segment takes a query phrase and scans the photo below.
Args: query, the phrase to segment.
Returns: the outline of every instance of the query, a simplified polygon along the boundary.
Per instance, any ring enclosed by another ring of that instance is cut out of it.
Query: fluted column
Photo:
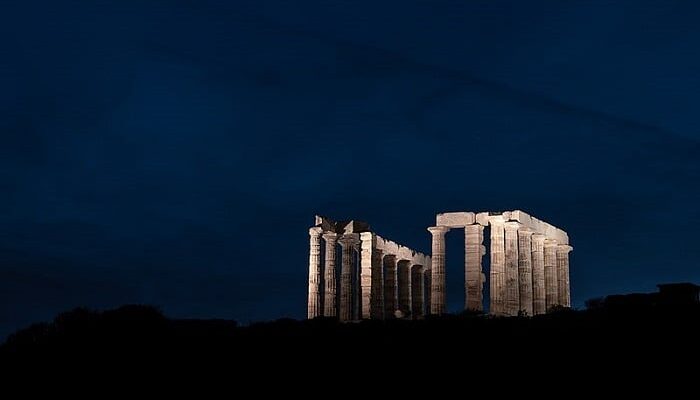
[[[531,239],[533,232],[529,229],[521,227],[518,233],[518,257],[519,292],[520,296],[520,310],[529,316],[533,316],[533,286],[532,263],[532,243]]]
[[[506,289],[506,297],[505,301],[506,311],[506,315],[517,316],[520,308],[519,301],[519,278],[518,231],[520,227],[520,222],[505,222],[505,267]]]
[[[544,264],[544,245],[546,237],[541,234],[532,234],[532,241],[533,285],[533,309],[534,315],[538,315],[546,313],[545,269]]]
[[[393,318],[398,307],[398,291],[397,278],[398,276],[396,255],[385,255],[383,263],[384,267],[384,316],[387,320]]]
[[[320,256],[321,248],[321,236],[323,231],[321,227],[313,227],[309,229],[310,241],[309,264],[308,291],[307,317],[310,319],[321,315],[321,297],[319,288],[321,280],[321,260]]]
[[[383,293],[381,254],[381,250],[376,249],[376,236],[370,232],[364,232],[360,234],[361,243],[360,250],[360,319],[381,318],[382,313],[381,310]],[[379,313],[376,307],[380,308]]]
[[[424,287],[425,287],[424,291],[425,313],[426,311],[429,315],[431,311],[432,297],[432,269],[428,269],[423,273],[424,283]]]
[[[385,318],[384,313],[384,281],[383,258],[383,251],[375,248],[372,257],[372,284],[371,309],[370,314],[372,319],[381,319]]]
[[[545,290],[546,308],[548,312],[551,307],[559,304],[558,293],[557,261],[556,251],[557,249],[557,241],[553,239],[546,239],[544,245],[544,259],[545,281]]]
[[[425,307],[424,302],[424,288],[425,284],[424,279],[424,266],[414,266],[412,272],[412,315],[413,319],[422,319],[424,316],[424,311]]]
[[[432,315],[440,315],[446,312],[445,264],[445,235],[450,229],[443,226],[429,227],[428,230],[432,235],[432,268],[431,291],[431,309],[430,311]]]
[[[356,243],[358,242],[357,238],[352,233],[347,235],[343,235],[338,241],[342,249],[341,271],[340,303],[340,310],[339,317],[341,321],[348,321],[352,320],[352,302],[353,298],[352,283],[352,279],[354,255]]]
[[[325,279],[324,312],[324,316],[329,317],[334,317],[337,315],[336,298],[336,276],[335,272],[336,254],[336,245],[338,234],[331,232],[329,232],[322,235],[326,246],[325,257]]]
[[[484,226],[477,224],[465,226],[465,310],[483,311],[483,286],[484,282],[482,279],[482,258],[485,253],[485,249],[483,245],[483,234]]]
[[[353,320],[362,320],[361,307],[361,272],[360,268],[361,256],[361,243],[359,239],[359,234],[355,234],[357,239],[353,247],[353,257],[352,288],[352,312]]]
[[[491,216],[489,220],[491,235],[491,240],[490,249],[491,253],[490,276],[490,313],[496,315],[504,315],[505,311],[505,291],[506,287],[505,282],[505,219],[501,216]]]
[[[411,299],[412,295],[411,270],[411,263],[407,260],[402,260],[397,263],[398,289],[398,309],[400,310],[403,317],[409,316],[411,313],[412,300]]]
[[[567,307],[571,307],[570,300],[569,270],[569,252],[573,250],[573,247],[566,245],[559,245],[557,248],[557,270],[558,292],[558,301],[560,305]]]

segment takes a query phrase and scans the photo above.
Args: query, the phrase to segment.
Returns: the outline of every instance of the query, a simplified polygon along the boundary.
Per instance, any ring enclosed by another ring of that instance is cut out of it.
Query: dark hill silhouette
[[[458,391],[474,385],[475,389],[495,391],[499,394],[529,390],[562,398],[559,392],[583,395],[588,390],[594,398],[601,393],[610,394],[611,388],[622,388],[625,393],[649,384],[662,385],[666,390],[694,384],[695,365],[700,356],[700,305],[694,301],[667,301],[653,294],[645,296],[634,295],[621,302],[614,296],[589,301],[587,310],[555,309],[550,314],[533,317],[494,318],[476,313],[431,317],[417,321],[400,320],[374,321],[341,324],[336,319],[324,318],[300,321],[285,319],[243,326],[227,320],[168,319],[156,308],[144,305],[131,305],[101,312],[80,308],[58,315],[52,322],[35,324],[10,336],[0,348],[0,364],[34,378],[43,373],[70,372],[69,382],[87,371],[113,384],[134,386],[133,377],[141,377],[144,382],[160,391],[176,388],[180,382],[220,377],[225,390],[244,389],[259,393],[277,392],[285,396],[295,390],[301,394],[323,395],[325,390],[341,391],[347,397],[353,397],[345,389],[365,394],[372,386],[384,393],[407,393],[415,397],[418,390],[428,396],[454,385]],[[110,386],[101,386],[96,393],[100,393]]]
[[[454,316],[433,317],[420,321],[371,321],[343,324],[334,319],[321,318],[307,321],[285,319],[239,327],[234,320],[186,320],[168,319],[154,307],[139,305],[124,306],[114,310],[99,312],[80,308],[58,315],[51,323],[39,323],[13,334],[0,348],[0,360],[57,358],[75,360],[84,359],[99,363],[117,359],[144,360],[165,364],[182,362],[186,360],[228,360],[258,372],[302,373],[301,363],[312,361],[324,366],[317,374],[331,373],[338,367],[380,369],[387,365],[426,366],[433,362],[486,371],[490,368],[503,368],[506,360],[526,360],[528,367],[526,373],[535,373],[537,364],[550,369],[551,374],[564,373],[573,367],[593,364],[600,368],[610,368],[621,363],[649,365],[651,355],[657,358],[654,362],[673,364],[675,356],[697,357],[700,334],[700,306],[693,304],[669,307],[662,304],[605,307],[604,302],[589,310],[561,309],[547,315],[532,317],[495,318],[471,313]]]
[[[198,391],[215,386],[218,391],[263,395],[296,393],[313,397],[328,397],[327,391],[360,398],[368,393],[431,398],[436,394],[465,390],[497,392],[501,397],[526,391],[557,398],[616,393],[632,393],[652,385],[671,391],[694,386],[695,362],[700,354],[700,307],[692,305],[670,308],[663,306],[578,310],[561,309],[545,316],[496,318],[470,313],[418,320],[368,321],[344,324],[325,318],[306,321],[283,319],[241,327],[231,320],[170,320],[154,307],[133,305],[102,312],[79,309],[60,314],[52,322],[37,324],[13,334],[0,348],[0,365],[45,386],[43,376],[66,375],[64,385],[95,386],[93,394],[108,393],[115,388],[126,388],[140,394],[144,385],[161,394],[178,390],[184,383],[196,386]]]

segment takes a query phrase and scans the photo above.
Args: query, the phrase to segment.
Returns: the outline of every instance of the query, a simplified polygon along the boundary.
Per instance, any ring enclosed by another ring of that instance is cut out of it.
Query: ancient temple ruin
[[[445,235],[451,230],[464,230],[465,244],[464,280],[465,284],[465,310],[484,311],[483,294],[487,280],[483,270],[483,258],[487,253],[484,241],[486,229],[490,237],[489,283],[490,301],[489,314],[501,316],[530,315],[542,314],[556,306],[570,307],[569,253],[572,249],[566,232],[521,211],[502,212],[454,212],[437,214],[435,226],[427,228],[432,235],[432,258],[386,239],[371,231],[367,223],[355,221],[336,222],[317,215],[315,225],[310,230],[309,284],[308,289],[308,318],[321,316],[336,317],[343,321],[366,319],[405,318],[421,319],[426,313],[437,315],[446,313]],[[340,278],[336,276],[336,261],[339,245],[341,250]]]
[[[522,313],[529,315],[543,314],[555,306],[570,307],[569,253],[572,249],[566,232],[518,210],[499,213],[485,212],[458,212],[437,214],[436,226],[428,228],[432,236],[432,281],[431,314],[445,314],[445,234],[452,229],[465,229],[465,309],[483,311],[483,289],[486,282],[482,267],[482,260],[486,253],[484,242],[484,230],[488,227],[490,235],[490,314],[512,316]]]
[[[424,314],[427,306],[425,292],[425,276],[429,274],[431,262],[430,257],[382,237],[371,231],[367,223],[355,221],[336,222],[324,217],[316,216],[316,225],[309,230],[310,240],[308,303],[308,317],[312,318],[320,316],[337,317],[342,321],[362,319],[378,319],[409,316],[420,319]],[[336,276],[337,245],[341,247],[340,280]],[[340,291],[336,288],[339,280]],[[323,264],[321,258],[322,252],[324,255]]]

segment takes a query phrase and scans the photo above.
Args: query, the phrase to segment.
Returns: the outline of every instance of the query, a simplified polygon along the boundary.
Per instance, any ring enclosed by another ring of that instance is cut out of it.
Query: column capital
[[[451,228],[444,226],[435,226],[433,227],[428,227],[427,229],[433,236],[438,235],[443,235],[448,232]]]
[[[529,227],[522,225],[519,230],[519,234],[524,235],[534,235],[535,233],[533,229]]]
[[[339,235],[337,233],[333,232],[327,232],[322,235],[323,239],[327,241],[328,242],[336,242]]]
[[[397,263],[398,261],[398,257],[394,254],[386,253],[388,254],[383,254],[383,259],[387,259],[389,262],[393,262]]]
[[[373,238],[374,237],[374,233],[372,232],[361,232],[360,234],[359,232],[360,239],[364,241],[365,240],[369,240]]]
[[[556,239],[554,239],[546,238],[544,242],[545,247],[557,247],[558,245],[558,243]]]
[[[563,244],[557,246],[557,252],[560,253],[568,253],[572,251],[573,249],[573,247],[569,245]]]
[[[522,224],[516,221],[506,221],[504,225],[506,230],[519,230],[522,225]]]
[[[472,224],[470,225],[466,225],[465,228],[467,230],[473,230],[471,231],[478,230],[476,231],[485,229],[484,228],[484,226],[480,224]]]
[[[338,238],[338,242],[343,248],[347,246],[356,246],[360,241],[357,234],[344,234]]]
[[[536,242],[540,242],[544,243],[546,239],[546,236],[543,234],[537,233],[533,233],[532,238],[533,241]]]
[[[489,216],[487,212],[480,212],[475,215],[475,223],[484,227],[489,225]]]
[[[315,237],[319,237],[321,236],[323,232],[323,228],[321,227],[315,226],[317,227],[311,227],[309,230],[309,235]]]
[[[487,217],[490,226],[491,225],[503,225],[506,221],[505,217],[502,215],[493,215]]]

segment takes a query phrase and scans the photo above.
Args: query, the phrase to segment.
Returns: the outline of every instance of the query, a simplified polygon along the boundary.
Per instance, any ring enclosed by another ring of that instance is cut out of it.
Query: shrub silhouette
[[[305,370],[299,364],[324,365],[314,372],[316,378],[324,374],[337,374],[340,368],[362,368],[375,374],[389,373],[384,369],[427,365],[439,361],[445,365],[461,365],[465,368],[502,371],[505,360],[515,359],[525,360],[533,373],[544,371],[538,365],[552,362],[593,363],[618,366],[642,353],[665,357],[663,362],[672,363],[669,357],[676,354],[691,355],[700,332],[700,307],[635,309],[624,311],[618,308],[607,310],[604,303],[591,309],[552,308],[553,313],[531,317],[501,318],[470,312],[459,315],[431,316],[419,321],[397,320],[340,323],[335,317],[299,321],[284,319],[239,327],[235,321],[168,319],[156,308],[142,305],[130,305],[102,312],[80,308],[60,314],[51,322],[35,324],[10,336],[0,348],[0,361],[25,359],[31,356],[46,356],[64,360],[86,360],[95,365],[112,360],[130,362],[147,360],[153,365],[168,363],[180,365],[187,360],[196,360],[186,365],[207,365],[214,362],[230,363],[258,374],[293,374]]]

